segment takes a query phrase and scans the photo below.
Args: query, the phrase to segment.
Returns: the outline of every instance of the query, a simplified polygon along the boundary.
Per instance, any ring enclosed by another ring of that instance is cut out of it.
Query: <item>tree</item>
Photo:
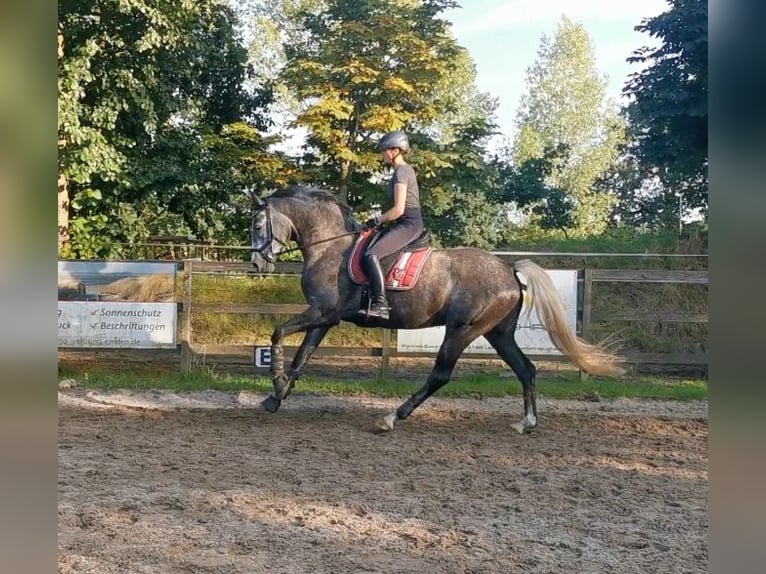
[[[556,157],[545,183],[549,188],[559,190],[563,195],[551,204],[549,217],[559,221],[570,218],[569,231],[576,236],[597,235],[606,228],[610,209],[615,201],[614,196],[594,189],[594,182],[606,172],[616,159],[619,147],[625,136],[624,123],[619,116],[615,105],[606,97],[606,81],[597,72],[592,44],[584,28],[564,16],[559,23],[553,38],[542,37],[536,62],[527,71],[528,91],[522,99],[518,124],[519,130],[513,150],[513,162],[520,170],[527,161],[543,158],[549,151],[567,149],[567,154]],[[571,205],[571,217],[560,211]]]
[[[529,222],[545,230],[560,229],[566,236],[572,224],[572,208],[571,199],[565,191],[550,184],[556,167],[567,162],[569,148],[563,143],[554,148],[548,145],[541,156],[528,159],[517,165],[499,161],[500,183],[495,191],[495,196],[498,201],[506,203],[513,203],[516,208],[529,211],[534,218]]]
[[[69,202],[66,177],[59,168],[57,187],[57,213],[58,235],[58,251],[60,252],[64,246],[69,240],[68,224],[69,218]],[[57,34],[58,44],[58,59],[60,60],[64,54],[63,49],[63,44],[64,40],[62,32],[61,25],[59,25]],[[58,150],[65,148],[66,140],[59,138],[58,143]]]
[[[368,182],[370,175],[378,170],[379,158],[374,149],[374,142],[383,132],[418,125],[429,125],[446,110],[445,102],[435,96],[435,88],[454,67],[460,50],[449,30],[449,24],[437,15],[456,4],[451,0],[403,0],[393,3],[389,0],[328,0],[323,11],[302,13],[302,31],[290,45],[283,46],[287,61],[280,78],[302,106],[295,123],[309,130],[308,142],[313,156],[329,168],[326,182],[351,204],[361,204],[372,188]]]
[[[501,207],[492,204],[487,195],[493,181],[493,167],[484,159],[487,137],[493,133],[496,100],[476,89],[476,69],[469,53],[449,40],[449,31],[442,21],[431,22],[442,9],[435,3],[430,13],[420,13],[420,28],[439,30],[453,57],[448,61],[432,62],[427,46],[431,39],[420,31],[414,36],[410,29],[417,18],[409,18],[418,1],[343,3],[314,0],[264,0],[238,3],[242,17],[254,23],[250,31],[251,55],[260,65],[262,81],[275,80],[274,91],[280,103],[278,112],[293,112],[297,124],[310,127],[310,134],[300,160],[300,170],[308,181],[339,191],[347,202],[359,207],[386,201],[380,161],[373,144],[383,132],[404,126],[415,148],[409,160],[418,171],[425,219],[437,242],[450,245],[464,244],[488,246],[497,238],[497,213]],[[350,110],[369,110],[359,125],[377,123],[372,129],[352,131],[345,122],[356,116],[351,112],[339,119],[337,106],[344,105]],[[441,66],[430,71],[427,82],[422,82],[410,60],[418,56],[421,66]],[[328,134],[339,139],[342,147],[334,157],[327,142]],[[365,63],[361,74],[349,75],[347,71],[361,62]],[[420,82],[417,92],[392,88]],[[311,75],[299,72],[298,62],[315,70]],[[417,52],[407,47],[414,39],[420,38]],[[325,101],[320,100],[321,94],[336,94]],[[353,87],[338,95],[347,83]],[[305,82],[319,82],[316,86],[304,86]],[[402,104],[392,113],[386,108]],[[280,46],[273,46],[274,39],[282,41]],[[311,124],[304,123],[312,112]],[[413,37],[401,38],[402,31]],[[341,191],[344,176],[346,193]]]
[[[468,51],[461,48],[455,56],[453,66],[439,81],[435,86],[431,96],[435,104],[442,108],[442,113],[427,122],[412,122],[415,129],[425,133],[435,140],[444,143],[452,143],[462,135],[468,136],[468,141],[476,143],[477,139],[474,131],[478,126],[483,125],[479,130],[480,136],[477,140],[484,145],[488,137],[496,132],[495,115],[498,105],[498,100],[488,94],[477,89],[476,83],[477,77],[476,66]]]
[[[661,47],[653,48],[642,47],[627,61],[646,65],[643,70],[632,75],[622,91],[633,99],[626,109],[634,144],[631,150],[646,171],[659,178],[663,185],[659,202],[666,208],[660,213],[665,224],[677,224],[679,216],[677,195],[681,193],[687,207],[707,209],[708,119],[707,97],[708,13],[707,0],[669,0],[670,8],[667,12],[644,20],[635,29],[662,41]]]
[[[285,47],[302,42],[305,35],[302,25],[305,14],[321,12],[325,8],[326,0],[235,0],[230,3],[239,16],[243,36],[249,52],[249,57],[254,69],[253,80],[256,84],[265,85],[272,83],[277,79],[286,62]],[[280,90],[280,98],[287,95]]]
[[[663,192],[663,185],[657,176],[647,172],[631,152],[627,144],[617,161],[608,172],[601,176],[594,184],[594,188],[606,192],[613,193],[617,199],[610,218],[610,225],[635,229],[655,229],[662,226],[663,213],[675,211],[679,198],[671,198],[674,205],[666,205],[665,201],[669,198]]]
[[[445,246],[472,246],[484,248],[494,248],[500,239],[502,205],[496,201],[492,193],[498,186],[499,175],[495,163],[486,160],[486,141],[493,134],[494,126],[480,116],[474,116],[468,123],[450,127],[455,137],[446,143],[440,143],[423,134],[418,134],[413,138],[417,149],[411,161],[418,169],[424,220],[428,229],[436,235],[438,242]]]
[[[59,139],[67,142],[59,157],[59,167],[69,186],[69,227],[71,255],[105,257],[119,254],[116,243],[142,240],[159,225],[174,226],[177,232],[189,232],[206,239],[226,227],[221,206],[226,203],[226,196],[236,190],[211,180],[201,168],[213,148],[205,148],[205,137],[221,133],[226,125],[244,118],[257,129],[267,125],[257,112],[271,96],[266,92],[247,92],[243,86],[248,73],[246,52],[235,35],[236,19],[230,8],[217,0],[152,2],[144,0],[63,0],[59,4],[59,18],[66,40],[59,64]]]
[[[237,244],[249,241],[250,223],[255,198],[261,198],[278,189],[298,183],[305,183],[305,178],[297,165],[282,153],[273,151],[272,146],[280,140],[275,136],[265,136],[250,124],[240,121],[225,126],[221,132],[204,136],[202,143],[203,152],[197,163],[199,170],[208,175],[208,179],[223,191],[217,204],[212,207],[225,217],[218,219],[228,227],[216,231],[216,237],[220,240]],[[200,208],[209,208],[209,195],[200,197]]]
[[[435,84],[423,87],[417,95],[421,109],[436,109],[440,113],[408,114],[405,126],[414,148],[410,161],[418,172],[425,220],[437,243],[492,246],[498,238],[498,207],[486,195],[496,180],[493,166],[484,159],[487,138],[496,129],[493,122],[497,102],[476,88],[476,68],[468,52],[455,44],[453,58],[436,77]],[[286,54],[308,54],[310,50],[296,47],[324,41],[306,22],[348,20],[344,42],[361,28],[380,45],[365,46],[368,67],[386,78],[392,74],[386,59],[404,49],[395,45],[388,49],[392,24],[386,15],[374,12],[384,6],[398,19],[402,7],[415,8],[418,2],[394,2],[356,3],[357,12],[338,13],[339,4],[317,0],[264,0],[240,3],[238,8],[245,18],[255,24],[247,35],[252,38],[251,57],[261,64],[262,81],[275,80],[274,91],[281,102],[280,111],[292,110],[299,123],[306,109],[317,102],[317,95],[301,101],[304,80],[314,81],[317,76],[285,72],[294,68],[295,61],[288,62]],[[375,140],[382,132],[401,126],[395,122],[400,114],[395,112],[393,122],[379,127],[363,140],[359,137],[349,145],[361,159],[350,166],[344,199],[356,207],[385,202],[380,161],[374,147]],[[342,165],[339,160],[327,153],[327,146],[312,132],[300,158],[300,171],[308,181],[339,191]],[[358,86],[373,84],[370,97],[359,88],[360,107],[371,101],[384,111],[389,102],[397,103],[397,98],[410,105],[414,96],[395,91],[381,95],[374,82],[356,76],[352,81]],[[338,79],[330,72],[343,64],[322,60],[321,66],[312,60],[313,64],[329,76]],[[338,56],[342,49],[321,51],[317,46],[317,54]],[[318,124],[331,122],[335,116],[315,119]],[[277,48],[272,43],[276,38],[282,42]],[[326,15],[334,5],[335,16]],[[273,72],[278,69],[286,70],[281,76]],[[397,74],[410,73],[402,69]],[[333,37],[328,42],[338,43]]]

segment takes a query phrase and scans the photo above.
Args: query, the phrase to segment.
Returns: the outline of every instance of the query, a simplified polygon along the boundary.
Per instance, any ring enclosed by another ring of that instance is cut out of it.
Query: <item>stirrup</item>
[[[365,316],[367,318],[373,318],[388,319],[390,307],[387,304],[383,305],[379,305],[376,307],[370,304],[367,309],[359,309],[358,313]]]

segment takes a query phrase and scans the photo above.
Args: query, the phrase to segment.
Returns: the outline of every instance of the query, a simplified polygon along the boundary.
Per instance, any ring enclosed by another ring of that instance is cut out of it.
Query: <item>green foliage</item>
[[[271,146],[280,140],[275,136],[265,136],[248,122],[238,121],[225,126],[217,133],[206,134],[201,140],[200,154],[194,163],[198,165],[197,171],[206,175],[209,189],[199,198],[201,202],[192,213],[205,213],[205,201],[209,207],[212,192],[218,192],[218,198],[214,209],[216,227],[209,235],[224,243],[235,244],[249,243],[249,228],[253,202],[256,197],[264,197],[276,189],[303,182],[304,176],[293,162],[282,153],[271,150]]]
[[[495,239],[498,208],[485,197],[491,177],[482,171],[488,168],[482,158],[497,102],[476,89],[476,68],[468,52],[455,44],[444,22],[436,18],[449,2],[325,2],[313,0],[272,0],[253,7],[247,4],[243,11],[253,13],[256,29],[250,50],[274,79],[276,68],[284,69],[276,90],[288,108],[295,111],[298,124],[309,128],[308,146],[302,150],[301,168],[307,180],[341,192],[348,203],[360,207],[386,203],[384,188],[380,183],[380,162],[373,143],[382,132],[405,126],[416,149],[410,160],[418,172],[427,225],[442,244],[491,245]],[[288,97],[280,86],[290,89]]]
[[[622,153],[613,166],[594,182],[594,188],[602,193],[613,193],[617,200],[612,209],[610,220],[610,226],[625,226],[637,229],[653,229],[657,227],[659,213],[656,204],[658,196],[658,190],[663,186],[654,178],[647,178],[646,173],[642,170],[635,157],[623,148]]]
[[[536,62],[527,72],[528,91],[522,100],[518,134],[513,153],[513,162],[523,179],[525,170],[539,180],[531,194],[550,189],[548,201],[537,209],[548,227],[566,227],[573,236],[599,235],[606,228],[610,209],[615,200],[613,196],[594,189],[593,183],[605,173],[616,160],[619,145],[624,139],[624,127],[613,104],[606,99],[606,81],[598,75],[591,41],[583,27],[563,16],[553,38],[543,37]],[[525,167],[526,162],[543,158],[545,162]],[[511,185],[508,191],[519,191],[520,187]],[[529,202],[529,197],[520,196],[522,202]]]
[[[698,230],[691,230],[680,238],[677,232],[668,230],[656,231],[640,231],[627,227],[609,228],[602,235],[584,238],[580,237],[566,237],[562,234],[546,233],[536,228],[520,227],[508,229],[503,249],[515,251],[553,252],[573,254],[565,256],[534,256],[535,261],[547,268],[575,269],[584,268],[681,269],[695,270],[708,268],[707,257],[673,257],[673,255],[703,255],[707,253],[707,234]],[[611,254],[646,254],[646,257],[616,257]],[[672,257],[655,257],[656,254],[668,254]],[[589,254],[581,256],[573,255],[578,253]]]
[[[188,236],[230,244],[247,243],[252,198],[293,183],[308,182],[338,191],[349,204],[363,208],[386,201],[379,157],[373,145],[383,132],[404,127],[415,147],[410,160],[418,172],[426,222],[438,244],[494,247],[519,238],[575,238],[602,233],[608,225],[644,230],[678,223],[680,192],[686,208],[707,207],[707,162],[707,4],[698,0],[672,0],[668,13],[644,21],[637,29],[663,41],[661,48],[639,50],[632,60],[649,65],[630,79],[624,91],[635,99],[626,112],[636,142],[625,146],[625,125],[605,96],[605,81],[596,72],[591,41],[583,28],[563,17],[553,38],[542,38],[537,61],[530,69],[514,151],[501,159],[487,157],[497,102],[476,89],[476,70],[469,53],[458,45],[441,13],[457,4],[452,0],[244,0],[235,4],[219,0],[61,0],[58,15],[65,48],[59,63],[59,171],[69,184],[69,242],[59,255],[70,257],[124,258],[151,235]],[[282,138],[264,135],[273,119],[292,119],[310,135],[296,158],[273,151]],[[509,206],[528,216],[526,229],[516,228],[508,217]]]
[[[561,143],[556,149],[548,145],[539,157],[532,157],[515,166],[511,164],[499,163],[501,182],[494,194],[497,200],[515,204],[517,208],[526,209],[534,216],[530,221],[545,230],[560,229],[566,235],[568,227],[572,225],[572,200],[563,189],[554,186],[550,184],[555,169],[566,162],[569,148]]]
[[[495,112],[498,106],[498,99],[478,90],[476,84],[477,74],[476,67],[468,51],[461,48],[456,55],[448,73],[442,76],[434,88],[432,97],[442,110],[438,116],[426,122],[415,122],[416,131],[420,131],[437,141],[444,143],[451,143],[471,133],[466,131],[466,126],[486,126],[486,132],[494,131],[495,127],[494,122]]]
[[[302,28],[302,15],[321,12],[325,8],[326,0],[238,0],[231,3],[243,23],[243,34],[248,48],[250,61],[254,63],[253,81],[264,86],[274,84],[286,62],[285,47],[301,42],[304,35]],[[287,98],[287,94],[276,83],[277,100],[281,108],[293,109],[296,102]]]
[[[449,31],[448,23],[437,15],[455,4],[450,0],[399,1],[394,4],[387,0],[328,0],[323,10],[301,13],[301,32],[292,44],[282,46],[287,60],[280,79],[302,106],[295,123],[308,129],[310,135],[308,141],[314,159],[319,160],[325,173],[324,183],[339,192],[351,205],[363,203],[369,187],[350,189],[357,171],[366,179],[377,171],[380,160],[374,148],[375,139],[387,131],[432,123],[446,109],[441,100],[435,97],[435,87],[449,74],[460,51]]]
[[[650,207],[666,225],[676,225],[679,217],[677,194],[682,194],[687,208],[707,209],[708,121],[707,89],[708,73],[708,0],[669,0],[670,9],[655,17],[646,19],[635,29],[663,42],[658,48],[645,47],[637,51],[628,61],[646,65],[643,70],[632,75],[622,91],[633,98],[626,111],[635,145],[631,149],[641,167],[649,175],[656,176],[663,185],[655,195],[656,200]]]
[[[205,240],[219,235],[230,227],[228,197],[235,191],[229,166],[209,174],[216,145],[211,145],[208,136],[226,137],[223,127],[245,117],[255,128],[265,128],[265,121],[254,112],[269,100],[269,92],[247,92],[243,86],[247,76],[246,53],[235,34],[236,19],[231,9],[217,0],[152,2],[141,0],[65,0],[59,3],[59,19],[64,37],[64,55],[59,61],[59,139],[66,141],[59,158],[59,168],[69,183],[71,255],[83,257],[111,257],[121,255],[116,244],[138,241],[153,233],[193,234]]]
[[[491,249],[500,240],[502,205],[489,193],[498,186],[499,173],[496,165],[484,158],[485,142],[492,132],[493,126],[480,116],[474,118],[466,124],[453,127],[454,139],[449,143],[440,145],[426,136],[415,136],[416,152],[412,158],[412,164],[418,169],[424,217],[427,228],[435,234],[438,243],[446,247],[457,246],[472,246]]]

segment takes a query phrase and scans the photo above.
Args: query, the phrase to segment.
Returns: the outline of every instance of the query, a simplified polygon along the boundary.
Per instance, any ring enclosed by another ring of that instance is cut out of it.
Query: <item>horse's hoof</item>
[[[264,409],[269,412],[272,413],[276,412],[279,408],[281,404],[281,400],[278,399],[272,395],[270,395],[262,401],[261,404]]]
[[[377,427],[380,431],[387,432],[391,432],[394,428],[394,422],[396,419],[396,413],[392,413],[380,419]]]

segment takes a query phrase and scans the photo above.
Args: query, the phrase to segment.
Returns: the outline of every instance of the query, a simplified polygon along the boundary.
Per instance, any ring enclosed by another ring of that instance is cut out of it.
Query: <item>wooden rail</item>
[[[583,294],[582,337],[589,341],[593,323],[601,321],[641,321],[671,323],[708,323],[708,313],[675,311],[643,311],[624,310],[606,313],[592,313],[593,297],[593,282],[652,283],[708,285],[708,271],[668,270],[591,269],[586,269],[583,274]],[[628,353],[623,357],[627,363],[640,364],[692,365],[707,366],[707,353]],[[580,377],[584,378],[583,372]]]
[[[593,269],[590,274],[592,281],[607,282],[625,282],[658,283],[703,284],[708,284],[708,271],[670,270],[641,270],[619,269]]]
[[[599,282],[654,283],[707,285],[708,271],[597,269],[585,269],[582,274],[582,311],[579,335],[590,341],[593,323],[604,321],[658,321],[672,323],[706,323],[708,319],[707,313],[656,310],[651,312],[627,310],[607,313],[593,312],[593,284]],[[273,315],[291,315],[303,312],[308,306],[304,304],[257,304],[193,303],[191,297],[191,275],[212,273],[221,274],[253,274],[252,266],[245,263],[186,261],[183,266],[184,291],[181,350],[186,349],[194,356],[216,355],[228,362],[252,364],[253,345],[213,345],[194,343],[188,328],[191,313],[219,313]],[[435,358],[435,353],[399,352],[392,344],[391,331],[381,329],[381,346],[368,348],[323,346],[317,349],[315,356],[362,357],[380,358],[379,378],[385,378],[389,371],[390,359],[399,357],[418,358]],[[627,353],[622,356],[628,364],[707,365],[707,355],[703,353]],[[277,264],[276,273],[300,274],[301,263],[282,262]],[[529,357],[536,360],[555,361],[566,361],[564,356],[537,354]],[[462,357],[472,359],[494,359],[494,354],[464,353]],[[285,346],[285,359],[290,360],[298,347]],[[188,362],[182,361],[182,368]]]
[[[178,263],[182,289],[182,301],[178,303],[180,342],[174,353],[180,358],[180,370],[186,374],[202,359],[212,356],[220,357],[224,362],[253,365],[254,345],[210,345],[195,342],[192,324],[193,314],[206,313],[268,315],[293,315],[306,310],[307,304],[269,304],[197,303],[193,301],[193,276],[202,274],[257,275],[250,264],[241,262],[226,262],[186,260]],[[592,342],[594,324],[601,322],[655,322],[681,324],[704,324],[708,322],[708,312],[669,310],[640,311],[629,309],[607,312],[594,310],[593,283],[632,283],[708,285],[708,271],[601,269],[585,268],[581,274],[582,287],[579,308],[579,336]],[[384,379],[388,376],[390,360],[396,358],[434,358],[436,353],[398,352],[394,344],[391,330],[381,329],[381,346],[368,348],[323,346],[316,350],[316,355],[355,358],[367,357],[379,359],[379,377]],[[657,365],[707,365],[707,353],[626,353],[624,358],[628,364]],[[276,273],[294,275],[301,273],[302,263],[281,262],[276,265]],[[496,355],[479,353],[463,353],[464,358],[494,360]],[[534,360],[565,361],[561,355],[529,355]],[[290,360],[298,347],[285,346],[285,357]],[[72,349],[93,353],[95,349]]]

